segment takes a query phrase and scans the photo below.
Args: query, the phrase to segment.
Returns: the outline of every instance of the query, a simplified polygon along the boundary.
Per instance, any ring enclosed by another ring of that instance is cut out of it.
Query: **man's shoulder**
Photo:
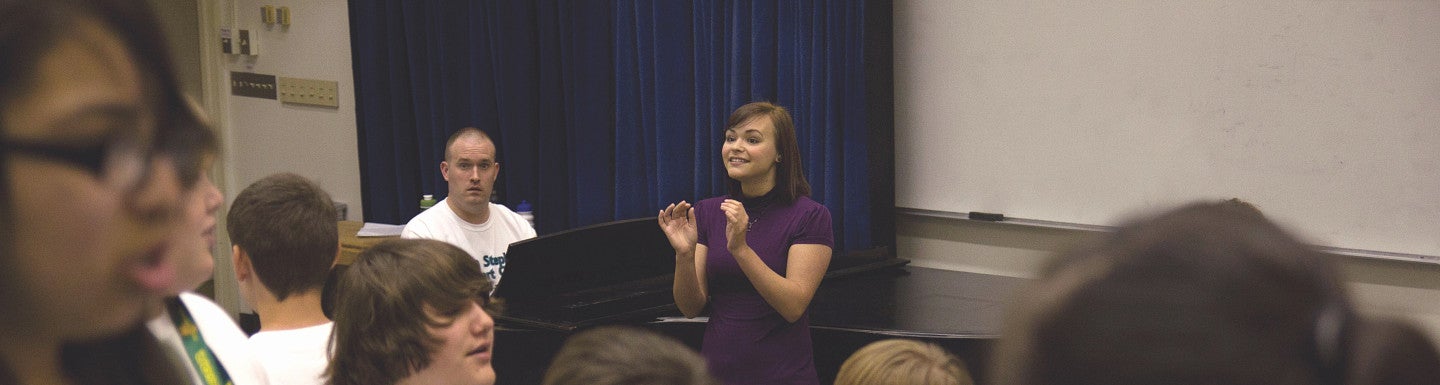
[[[502,204],[491,202],[490,201],[489,206],[492,213],[502,213],[506,215],[513,215],[518,217],[518,213],[515,212],[508,207]]]
[[[409,223],[433,221],[439,219],[448,218],[451,214],[447,203],[443,200],[435,205],[418,213]]]
[[[437,228],[445,226],[451,215],[443,200],[441,202],[430,208],[420,212],[407,223],[402,231],[402,237],[411,238],[425,238],[431,236]]]
[[[503,222],[503,226],[513,229],[516,235],[523,239],[533,237],[536,235],[534,230],[528,221],[506,206],[501,204],[494,203],[490,203],[491,222],[496,222],[496,219],[500,219],[499,222]]]

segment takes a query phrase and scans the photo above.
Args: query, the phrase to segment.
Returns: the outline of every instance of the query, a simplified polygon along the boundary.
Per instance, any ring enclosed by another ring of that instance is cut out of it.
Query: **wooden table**
[[[386,240],[400,238],[397,236],[373,237],[357,237],[356,234],[363,227],[364,223],[360,221],[338,221],[338,227],[340,246],[340,254],[336,265],[348,265],[355,261],[359,253],[380,242]]]

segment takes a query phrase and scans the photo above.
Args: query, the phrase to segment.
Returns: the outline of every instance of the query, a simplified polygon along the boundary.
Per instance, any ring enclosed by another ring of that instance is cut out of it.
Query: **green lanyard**
[[[234,385],[228,374],[205,342],[187,309],[183,305],[177,297],[169,301],[169,312],[180,336],[187,353],[187,361],[193,364],[203,382],[207,385]]]

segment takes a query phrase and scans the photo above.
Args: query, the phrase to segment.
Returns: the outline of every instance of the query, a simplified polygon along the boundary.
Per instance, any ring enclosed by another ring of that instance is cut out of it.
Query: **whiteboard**
[[[1440,257],[1440,0],[1350,1],[1192,0],[1066,0],[900,0],[895,6],[896,207],[956,212],[982,211],[1040,220],[1108,226],[1137,215],[1201,199],[1244,198],[1313,244]]]

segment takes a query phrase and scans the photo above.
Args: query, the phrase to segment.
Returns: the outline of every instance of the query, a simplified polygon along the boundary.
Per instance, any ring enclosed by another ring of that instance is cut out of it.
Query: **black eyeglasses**
[[[130,192],[138,188],[144,177],[149,155],[140,144],[131,139],[119,138],[111,138],[92,145],[70,145],[22,141],[5,138],[0,138],[0,154],[17,154],[65,163],[88,172],[105,184],[120,191]]]

